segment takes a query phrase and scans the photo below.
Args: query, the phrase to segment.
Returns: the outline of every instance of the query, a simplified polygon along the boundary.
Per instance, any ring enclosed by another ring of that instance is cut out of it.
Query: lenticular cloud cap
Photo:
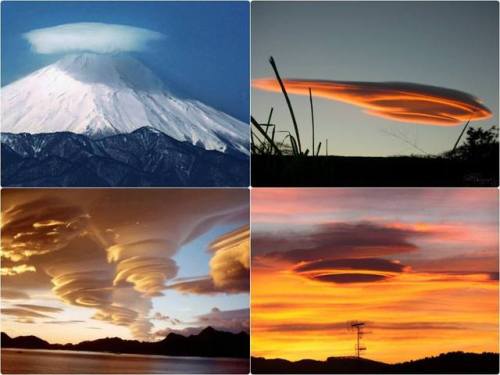
[[[445,126],[456,126],[468,121],[480,120],[489,118],[493,115],[490,110],[482,104],[479,99],[467,93],[456,90],[434,86],[405,82],[363,82],[318,80],[284,79],[283,82],[287,91],[292,94],[309,95],[310,88],[314,96],[348,103],[364,108],[365,112],[372,115],[402,122],[408,122],[426,125]],[[255,79],[252,86],[261,90],[277,92],[281,90],[278,82],[271,78]]]

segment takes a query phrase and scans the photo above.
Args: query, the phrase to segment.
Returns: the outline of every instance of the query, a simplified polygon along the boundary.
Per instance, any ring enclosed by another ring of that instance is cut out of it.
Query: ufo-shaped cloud
[[[99,23],[70,23],[46,28],[36,29],[23,34],[23,37],[29,41],[35,52],[42,54],[67,53],[82,51],[87,51],[99,53],[109,53],[139,51],[144,50],[149,42],[163,39],[164,35],[158,32],[152,31],[147,29],[123,25]]]
[[[409,268],[397,262],[381,258],[351,258],[349,259],[338,259],[314,261],[301,264],[294,268],[295,272],[312,280],[341,284],[348,283],[359,283],[380,281],[388,279],[402,272],[404,272]]]
[[[404,82],[368,82],[285,79],[284,84],[288,93],[300,95],[309,95],[309,88],[315,96],[347,103],[364,108],[366,113],[376,116],[398,121],[416,123],[426,125],[449,126],[455,126],[465,122],[490,118],[492,114],[490,110],[480,103],[478,99],[471,95],[460,91],[440,87]],[[281,91],[279,84],[276,79],[264,78],[253,80],[253,87],[263,90],[277,92]]]

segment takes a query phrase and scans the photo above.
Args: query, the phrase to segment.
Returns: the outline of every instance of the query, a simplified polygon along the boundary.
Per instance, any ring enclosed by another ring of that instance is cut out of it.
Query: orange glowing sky
[[[358,320],[367,322],[367,333],[363,340],[368,349],[365,357],[388,362],[404,361],[456,350],[476,352],[498,351],[498,195],[497,189],[334,189],[259,189],[252,192],[252,356],[297,360],[307,358],[323,360],[330,356],[349,356],[354,354],[355,335],[346,328],[349,321]]]
[[[483,105],[475,97],[463,92],[439,87],[402,82],[355,82],[318,80],[284,79],[283,82],[288,93],[300,95],[309,95],[310,88],[314,96],[347,103],[361,107],[368,114],[402,122],[416,123],[425,125],[446,126],[457,126],[468,121],[487,119],[492,116],[491,111]],[[276,92],[282,92],[277,80],[273,78],[262,78],[253,80],[253,87],[262,90]]]

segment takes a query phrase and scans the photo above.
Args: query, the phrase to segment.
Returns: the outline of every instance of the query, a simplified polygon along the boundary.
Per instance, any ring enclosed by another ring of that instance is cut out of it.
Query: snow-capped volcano
[[[154,128],[179,141],[186,141],[209,150],[225,151],[234,150],[248,154],[249,134],[248,125],[224,113],[195,100],[183,99],[174,96],[154,73],[140,62],[130,56],[84,53],[76,55],[70,55],[7,86],[2,89],[2,132],[39,134],[68,131],[96,138],[114,134],[129,133],[139,128],[147,126]]]

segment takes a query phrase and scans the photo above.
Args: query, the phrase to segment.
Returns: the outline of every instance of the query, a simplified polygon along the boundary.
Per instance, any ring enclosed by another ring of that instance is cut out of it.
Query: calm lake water
[[[32,373],[43,374],[69,374],[74,373],[85,374],[100,373],[104,374],[109,373],[134,374],[165,373],[240,373],[249,374],[249,360],[243,359],[157,356],[87,352],[43,350],[11,349],[1,349],[1,368],[3,374],[21,373],[28,374]]]

